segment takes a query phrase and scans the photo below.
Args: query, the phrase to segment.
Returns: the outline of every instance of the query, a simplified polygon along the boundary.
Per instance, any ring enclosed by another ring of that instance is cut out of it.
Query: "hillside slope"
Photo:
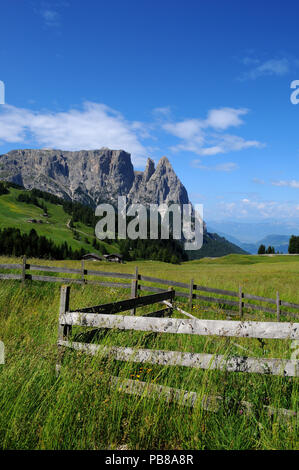
[[[24,202],[19,202],[18,197],[25,192],[20,188],[9,187],[9,193],[0,195],[0,229],[9,228],[17,228],[23,233],[27,234],[34,228],[39,236],[44,236],[58,244],[66,243],[75,250],[84,249],[88,252],[92,252],[96,251],[92,244],[95,239],[94,228],[86,225],[81,222],[75,222],[76,239],[74,231],[70,228],[69,224],[71,217],[64,210],[62,205],[53,204],[49,202],[42,201],[48,211],[48,217],[43,216],[44,211],[39,207],[33,204],[28,204]],[[110,244],[98,241],[100,246],[105,248],[107,252],[115,252],[119,247],[115,244]],[[29,220],[41,221],[41,223],[33,223]]]
[[[215,233],[205,232],[203,238],[203,247],[199,250],[189,251],[188,254],[189,259],[192,260],[199,259],[207,257],[220,257],[231,254],[247,254],[249,253],[238,246],[230,242],[224,238]]]

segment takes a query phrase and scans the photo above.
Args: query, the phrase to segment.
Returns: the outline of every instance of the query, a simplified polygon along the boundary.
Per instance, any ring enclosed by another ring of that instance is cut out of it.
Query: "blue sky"
[[[299,78],[298,21],[299,8],[294,1],[181,0],[128,0],[124,1],[76,0],[57,1],[11,0],[1,4],[0,78],[6,85],[6,105],[0,105],[0,154],[15,148],[46,147],[67,149],[98,148],[105,146],[130,151],[136,168],[142,169],[148,156],[156,160],[166,154],[189,193],[192,202],[204,204],[205,220],[265,221],[274,219],[299,224],[299,107],[290,103],[291,82]]]

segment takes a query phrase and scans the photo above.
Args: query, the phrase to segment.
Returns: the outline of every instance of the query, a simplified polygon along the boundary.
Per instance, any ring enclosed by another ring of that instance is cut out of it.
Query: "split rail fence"
[[[283,321],[282,317],[299,318],[299,304],[282,300],[278,291],[274,299],[251,294],[244,292],[241,286],[235,291],[204,286],[196,283],[192,279],[187,283],[173,281],[139,274],[137,266],[134,273],[119,273],[86,269],[83,260],[80,269],[61,267],[28,264],[25,256],[20,264],[0,264],[0,270],[18,270],[20,273],[0,273],[0,280],[21,280],[25,285],[25,281],[37,281],[66,283],[89,284],[131,290],[131,298],[138,297],[140,291],[159,293],[165,291],[165,286],[176,288],[176,298],[186,301],[191,309],[195,302],[200,300],[203,310],[209,311],[213,304],[218,312],[225,314],[229,318],[236,316],[242,320],[246,318],[255,318],[253,313],[263,312],[273,316],[278,321]],[[75,275],[79,277],[57,277],[54,273]],[[110,279],[106,281],[90,279],[90,276]],[[38,271],[44,273],[51,273],[51,275],[33,274]]]
[[[116,302],[82,308],[73,311],[69,311],[70,286],[62,286],[60,301],[58,343],[58,348],[70,348],[93,355],[98,353],[116,360],[172,366],[180,366],[198,369],[215,370],[225,370],[229,372],[239,372],[277,375],[287,377],[299,377],[298,360],[246,357],[218,355],[199,353],[108,346],[72,341],[72,326],[141,331],[149,332],[200,335],[213,335],[223,337],[240,337],[267,339],[284,339],[299,340],[299,323],[255,322],[220,320],[206,320],[193,318],[171,318],[173,311],[176,307],[173,302],[176,294],[173,289],[137,298],[133,298]],[[150,394],[165,398],[169,401],[175,401],[187,406],[193,407],[199,398],[196,393],[155,384],[124,379],[112,376],[110,380],[113,386],[117,384],[118,389],[127,393],[141,395],[146,392]],[[214,397],[200,397],[202,407],[207,410],[216,411],[222,399],[218,396]],[[167,307],[144,315],[135,315],[137,308],[162,302]],[[277,412],[284,416],[297,416],[292,410],[276,409],[266,406],[268,413],[273,414]],[[251,404],[247,402],[242,402],[242,406],[250,412]],[[130,315],[118,315],[128,310]],[[182,313],[189,314],[181,309],[177,309]]]

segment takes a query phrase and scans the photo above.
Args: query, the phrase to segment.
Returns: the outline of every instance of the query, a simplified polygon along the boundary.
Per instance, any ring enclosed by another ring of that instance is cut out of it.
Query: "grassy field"
[[[66,352],[59,378],[55,377],[57,329],[60,285],[48,283],[28,282],[23,290],[19,281],[0,281],[0,339],[6,346],[6,363],[0,366],[0,448],[9,449],[298,449],[298,428],[295,419],[284,422],[275,417],[270,418],[265,411],[264,404],[298,411],[298,379],[262,375],[193,370],[187,368],[128,363],[97,356],[93,357],[70,351]],[[278,289],[282,299],[299,303],[298,281],[299,275],[299,257],[261,257],[232,255],[222,258],[188,262],[179,266],[149,261],[119,265],[97,262],[88,262],[87,267],[112,271],[133,272],[137,263],[140,273],[184,282],[194,278],[195,282],[208,286],[236,290],[241,282],[245,292],[273,297]],[[209,353],[247,355],[263,357],[291,357],[291,341],[224,338],[117,331],[104,332],[95,340],[104,344]],[[218,413],[206,412],[198,406],[192,409],[146,397],[130,396],[108,386],[110,375],[166,385],[196,392],[200,395],[221,395],[224,399]],[[129,291],[88,285],[73,285],[71,289],[71,309],[128,298]],[[38,260],[38,264],[80,267],[80,261],[46,261]],[[245,415],[240,403],[243,399],[253,404],[253,415]],[[200,304],[195,306],[192,313],[199,318],[207,318]],[[16,259],[0,257],[0,263],[20,261]],[[218,314],[213,312],[211,318],[216,318]],[[78,329],[74,329],[74,334],[79,334]]]
[[[74,249],[78,249],[84,248],[87,252],[94,251],[91,244],[95,236],[93,227],[85,225],[80,222],[76,222],[75,229],[80,236],[80,240],[74,239],[72,230],[67,226],[71,216],[64,211],[62,205],[57,205],[43,201],[48,210],[49,218],[43,217],[43,210],[37,206],[18,201],[17,197],[25,191],[9,187],[9,194],[1,195],[0,200],[0,229],[10,227],[19,229],[23,233],[29,233],[33,227],[40,236],[45,236],[49,239],[53,240],[56,244],[61,244],[65,242]],[[99,244],[105,246],[108,252],[118,252],[118,246],[98,241]],[[28,222],[29,219],[42,220],[43,224],[32,223]],[[85,242],[87,238],[89,243]]]

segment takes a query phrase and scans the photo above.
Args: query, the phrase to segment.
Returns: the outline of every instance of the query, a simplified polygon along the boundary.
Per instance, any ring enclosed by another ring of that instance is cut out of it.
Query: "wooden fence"
[[[137,266],[134,273],[122,273],[102,271],[87,269],[83,260],[80,269],[29,264],[24,256],[22,264],[0,264],[0,270],[18,270],[21,272],[16,274],[8,273],[0,273],[0,279],[6,280],[8,279],[21,280],[24,284],[26,280],[37,281],[70,283],[85,284],[92,284],[107,287],[130,289],[132,298],[137,297],[139,291],[143,291],[156,293],[163,292],[166,286],[176,288],[176,297],[186,301],[191,309],[195,301],[199,301],[205,305],[208,304],[207,310],[213,305],[229,318],[236,316],[243,320],[245,317],[254,318],[254,313],[259,312],[264,312],[274,316],[277,321],[281,321],[283,317],[299,318],[299,304],[282,300],[278,291],[275,298],[270,298],[254,295],[244,292],[241,286],[235,291],[208,287],[195,283],[193,279],[186,283],[147,276],[139,274]],[[53,276],[54,273],[75,275],[78,277],[63,277]],[[90,276],[102,278],[109,278],[109,281],[89,279]],[[48,272],[53,275],[31,274],[38,271],[43,273]],[[157,286],[149,285],[146,283],[157,284]]]
[[[207,320],[192,318],[171,318],[175,306],[173,302],[176,291],[170,290],[142,297],[107,304],[88,307],[73,311],[69,311],[70,286],[62,286],[61,293],[59,316],[59,324],[58,347],[67,347],[93,355],[99,353],[104,356],[108,356],[116,360],[172,366],[180,366],[198,369],[221,370],[232,372],[267,374],[286,377],[299,377],[299,360],[231,356],[148,349],[138,349],[127,347],[106,346],[72,341],[71,334],[73,326],[85,326],[90,327],[164,333],[202,335],[214,335],[222,337],[240,337],[268,339],[299,339],[299,323],[255,322],[220,320]],[[109,378],[112,384],[117,384],[119,390],[129,393],[142,394],[146,392],[189,406],[193,406],[199,398],[196,393],[155,384],[125,380],[113,376]],[[168,307],[139,317],[132,313],[132,308],[136,313],[136,308],[153,304],[158,302],[162,303]],[[215,411],[222,399],[221,397],[200,397],[201,404],[205,409]],[[294,412],[287,410],[279,410],[284,416],[294,416]],[[251,403],[243,403],[248,412]],[[125,311],[130,311],[130,315],[118,315]],[[269,414],[273,412],[272,407],[266,407]]]

